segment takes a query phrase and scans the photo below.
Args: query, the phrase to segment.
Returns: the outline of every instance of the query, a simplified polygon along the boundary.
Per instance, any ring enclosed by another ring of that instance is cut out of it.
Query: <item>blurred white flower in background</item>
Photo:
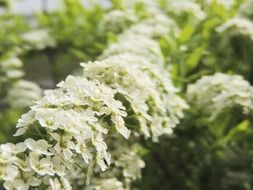
[[[25,44],[24,47],[26,50],[33,49],[41,50],[46,48],[49,47],[55,47],[56,45],[56,43],[54,39],[50,35],[47,30],[32,30],[34,31],[30,31],[24,34],[23,34],[22,38]]]
[[[171,0],[169,6],[169,10],[175,14],[181,16],[179,15],[187,14],[191,15],[196,18],[200,20],[205,19],[206,15],[206,14],[202,9],[199,4],[195,3],[197,2],[186,0]]]
[[[12,84],[8,90],[6,99],[10,106],[14,108],[23,108],[31,106],[35,101],[40,99],[42,96],[42,91],[41,89],[36,83],[24,80],[18,80],[18,81]]]
[[[228,32],[232,34],[239,34],[247,36],[252,40],[253,40],[253,22],[245,18],[236,17],[228,20],[223,24],[217,27],[216,30],[216,31],[220,33],[224,32]]]
[[[253,111],[253,88],[248,81],[244,80],[241,76],[237,75],[230,75],[219,73],[209,76],[205,76],[196,81],[195,83],[188,86],[187,93],[187,97],[189,101],[194,107],[203,112],[210,114],[213,119],[226,109],[238,107],[242,109],[243,114],[247,114]]]
[[[208,6],[209,5],[213,3],[220,5],[228,9],[229,9],[236,4],[235,3],[236,0],[205,0],[205,2]]]
[[[24,72],[22,71],[23,65],[22,61],[18,58],[14,57],[11,57],[2,61],[0,61],[0,82],[2,82],[10,80],[18,79],[24,76]]]
[[[123,31],[123,30],[127,28],[131,25],[137,22],[138,20],[137,16],[136,16],[134,11],[130,9],[126,9],[128,10],[114,10],[107,13],[99,24],[100,24],[101,30],[101,31],[105,32],[109,31],[114,33],[118,33]]]

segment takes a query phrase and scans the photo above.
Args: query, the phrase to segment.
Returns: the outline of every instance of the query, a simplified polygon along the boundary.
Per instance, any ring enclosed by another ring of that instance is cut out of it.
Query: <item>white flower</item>
[[[64,190],[62,189],[66,190],[70,190],[72,189],[70,185],[68,180],[65,178],[61,178],[60,180],[56,178],[52,179],[51,177],[49,180],[51,188],[49,189],[56,190]]]
[[[98,164],[100,167],[102,171],[106,171],[105,170],[107,167],[108,164],[109,166],[111,162],[111,158],[110,154],[108,154],[106,150],[107,150],[107,146],[105,142],[104,141],[103,137],[99,132],[92,140],[92,142],[94,145],[97,151],[96,159]]]
[[[47,141],[46,140],[42,140],[42,139],[36,141],[30,138],[26,139],[24,143],[25,143],[26,147],[32,151],[38,154],[48,155],[52,155],[52,153],[48,151],[49,149],[52,145],[49,145]]]
[[[37,173],[41,175],[54,175],[53,164],[51,159],[49,158],[51,157],[45,157],[40,159],[40,155],[34,152],[33,152],[29,154],[29,162],[32,169]]]
[[[0,179],[2,179],[6,181],[12,181],[16,178],[19,173],[18,168],[16,166],[9,164],[8,163],[6,167],[1,167],[0,171],[1,171]]]
[[[12,189],[19,190],[28,190],[29,188],[29,184],[28,184],[21,179],[17,179],[15,180],[11,181],[13,182],[8,182],[8,181],[4,183],[4,188],[5,186],[6,190],[14,190]]]
[[[71,150],[75,148],[75,144],[72,140],[73,136],[69,135],[71,134],[66,134],[60,135],[56,133],[54,133],[52,134],[53,140],[54,138],[57,142],[55,146],[54,145],[54,149],[55,149],[57,153],[62,154],[63,154],[63,156],[66,160],[71,159],[71,158],[73,154]]]
[[[17,130],[15,134],[14,135],[14,136],[18,136],[22,135],[28,130],[29,126],[33,124],[35,122],[34,113],[33,111],[30,111],[22,115],[20,119],[19,119],[17,124],[16,126]]]
[[[123,183],[118,180],[115,178],[108,178],[110,179],[100,180],[99,183],[93,188],[96,190],[125,190],[123,186]]]
[[[129,136],[131,132],[131,131],[126,128],[128,127],[125,127],[125,123],[122,117],[114,114],[112,114],[111,118],[113,122],[117,126],[116,128],[119,133],[123,135],[126,139],[130,137]]]
[[[2,151],[2,153],[9,153],[16,154],[22,152],[24,152],[26,149],[26,147],[24,143],[22,141],[21,143],[17,143],[16,145],[12,143],[1,144],[0,147],[0,151]]]

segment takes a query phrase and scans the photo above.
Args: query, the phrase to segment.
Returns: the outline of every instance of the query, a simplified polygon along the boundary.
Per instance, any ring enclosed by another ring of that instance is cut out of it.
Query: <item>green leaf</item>
[[[179,38],[179,42],[182,44],[186,42],[190,39],[193,34],[195,30],[195,27],[190,25],[188,25],[184,27],[181,32]]]
[[[229,143],[227,142],[233,141],[234,137],[240,134],[245,133],[251,128],[249,128],[250,126],[250,122],[249,120],[245,120],[243,121],[229,131],[225,137],[221,138],[218,142],[219,145],[223,145]]]
[[[206,52],[203,47],[199,47],[195,49],[189,56],[186,61],[186,62],[188,69],[190,69],[195,68],[198,64],[203,55],[207,53]]]

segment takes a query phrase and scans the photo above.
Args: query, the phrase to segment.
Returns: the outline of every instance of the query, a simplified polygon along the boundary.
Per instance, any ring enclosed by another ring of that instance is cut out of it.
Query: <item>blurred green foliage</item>
[[[215,121],[210,122],[208,116],[191,108],[185,113],[185,117],[177,127],[171,136],[161,138],[159,144],[143,141],[143,146],[147,148],[144,158],[146,162],[146,167],[143,171],[142,180],[135,183],[136,187],[145,190],[159,189],[164,190],[170,189],[187,190],[253,190],[253,114],[244,115],[240,109],[225,110]],[[31,18],[27,18],[8,11],[0,16],[0,62],[14,52],[24,63],[24,69],[27,73],[26,78],[40,84],[42,88],[54,88],[56,83],[72,73],[78,71],[78,63],[96,59],[111,40],[115,40],[117,34],[110,31],[104,32],[99,24],[105,14],[114,9],[124,10],[124,1],[115,0],[111,2],[112,6],[108,9],[103,8],[101,4],[92,1],[89,6],[85,7],[77,0],[64,0],[61,8],[53,11],[45,10]],[[200,20],[188,13],[178,15],[170,10],[170,0],[158,0],[161,10],[174,20],[180,29],[179,35],[168,34],[159,39],[163,54],[168,66],[168,70],[172,73],[175,84],[182,89],[181,93],[184,97],[187,85],[194,82],[204,75],[219,72],[240,74],[253,85],[253,40],[248,36],[237,33],[217,33],[216,28],[231,18],[243,15],[249,19],[253,19],[253,11],[240,10],[245,1],[237,0],[230,8],[220,5],[217,1],[213,1],[207,6],[204,0],[195,1],[207,16]],[[26,109],[13,109],[8,105],[3,104],[7,91],[0,85],[0,143],[16,140],[11,136],[15,131],[14,127],[17,120]],[[56,47],[46,47],[42,49],[31,49],[23,51],[24,43],[22,35],[32,29],[46,29],[55,41]],[[143,5],[137,3],[134,9],[140,20],[146,18],[148,14]],[[8,7],[8,1],[0,1],[0,6]],[[14,81],[9,81],[5,85],[9,85]],[[253,4],[250,0],[245,3]]]

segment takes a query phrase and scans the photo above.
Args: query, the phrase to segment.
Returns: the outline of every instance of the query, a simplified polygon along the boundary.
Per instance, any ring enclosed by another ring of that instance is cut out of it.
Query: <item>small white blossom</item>
[[[50,158],[41,158],[40,160],[40,156],[36,153],[32,152],[33,153],[30,153],[29,157],[29,161],[31,168],[32,169],[37,173],[40,175],[54,175],[53,164]]]
[[[52,155],[52,153],[51,153],[47,150],[51,147],[46,140],[41,140],[43,139],[36,141],[30,138],[29,138],[27,139],[26,139],[24,143],[25,143],[26,147],[32,151],[38,154],[48,155]]]
[[[20,119],[19,119],[17,124],[16,126],[17,130],[15,134],[14,135],[14,136],[18,136],[22,135],[28,130],[29,126],[33,124],[35,122],[34,113],[33,111],[30,111],[22,115]]]

